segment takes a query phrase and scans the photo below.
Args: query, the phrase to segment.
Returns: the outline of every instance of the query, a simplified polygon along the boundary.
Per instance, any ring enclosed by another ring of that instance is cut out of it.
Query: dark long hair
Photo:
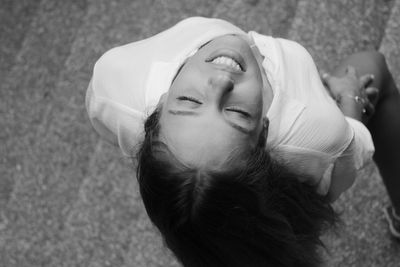
[[[161,232],[166,244],[181,262],[185,266],[286,266],[307,267],[318,266],[321,261],[317,248],[322,245],[320,236],[326,228],[335,224],[338,217],[326,198],[317,194],[314,187],[300,182],[299,177],[274,161],[264,148],[257,148],[242,162],[221,170],[200,170],[187,167],[176,160],[166,144],[159,140],[159,112],[157,109],[145,122],[145,139],[137,155],[138,163],[137,176],[144,205],[151,220]]]

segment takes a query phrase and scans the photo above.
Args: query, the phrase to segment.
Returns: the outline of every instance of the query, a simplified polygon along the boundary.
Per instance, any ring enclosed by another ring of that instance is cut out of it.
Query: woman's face
[[[205,45],[195,54],[187,60],[175,78],[167,94],[162,97],[161,101],[163,106],[160,120],[161,128],[160,136],[178,159],[188,165],[200,168],[205,167],[218,167],[227,160],[234,150],[243,150],[256,146],[264,125],[263,117],[272,100],[272,92],[270,87],[260,70],[262,60],[254,55],[246,36],[226,35],[215,39]]]

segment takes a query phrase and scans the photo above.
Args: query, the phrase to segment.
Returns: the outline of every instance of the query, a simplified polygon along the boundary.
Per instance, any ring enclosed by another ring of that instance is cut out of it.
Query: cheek
[[[207,73],[207,69],[204,66],[204,64],[199,63],[198,64],[196,60],[190,60],[184,66],[176,77],[174,81],[171,86],[171,89],[176,92],[183,92],[190,87],[199,84]]]
[[[248,91],[249,99],[251,99],[253,104],[258,105],[262,104],[263,98],[263,91],[264,89],[261,82],[256,82],[249,85],[249,87],[252,88]]]

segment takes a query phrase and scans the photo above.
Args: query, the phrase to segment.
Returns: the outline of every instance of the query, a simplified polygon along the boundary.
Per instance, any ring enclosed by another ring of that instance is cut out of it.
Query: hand
[[[379,90],[376,88],[371,86],[374,78],[373,75],[368,74],[357,78],[357,74],[355,68],[349,65],[346,69],[346,74],[341,77],[332,76],[326,73],[322,74],[322,80],[333,99],[335,99],[339,106],[347,100],[351,99],[359,105],[362,112],[362,118],[366,120],[371,117],[375,110],[375,106],[377,102],[378,98]]]

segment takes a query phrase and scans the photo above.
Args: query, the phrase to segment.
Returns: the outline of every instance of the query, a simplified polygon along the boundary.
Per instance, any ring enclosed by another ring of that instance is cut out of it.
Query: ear
[[[263,119],[263,128],[264,128],[263,130],[265,142],[266,142],[268,136],[269,130],[269,121],[268,117],[265,116]]]
[[[261,147],[265,147],[268,135],[269,123],[269,119],[265,116],[262,120],[262,129],[259,138],[258,145]]]
[[[163,94],[162,94],[157,105],[158,106],[160,106],[166,103],[168,95],[168,92],[167,92]]]

